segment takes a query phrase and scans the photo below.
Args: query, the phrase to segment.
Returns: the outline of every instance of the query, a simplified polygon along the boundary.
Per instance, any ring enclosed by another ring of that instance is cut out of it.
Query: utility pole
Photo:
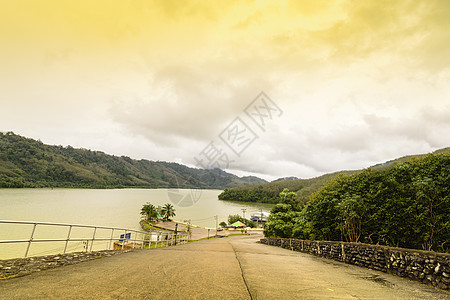
[[[245,208],[240,209],[243,211],[243,217],[245,220],[245,211],[248,209]]]
[[[187,233],[189,237],[189,239],[191,239],[192,229],[191,223],[191,219],[187,220],[184,220],[186,228],[185,228]]]
[[[262,228],[264,226],[262,225],[263,223],[263,219],[262,221],[263,217],[263,213],[261,207],[260,210],[261,217],[260,220]]]

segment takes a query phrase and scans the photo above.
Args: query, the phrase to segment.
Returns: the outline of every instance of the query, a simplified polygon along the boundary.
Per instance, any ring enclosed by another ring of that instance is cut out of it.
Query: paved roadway
[[[237,236],[233,237],[208,240],[172,247],[149,250],[139,250],[124,254],[40,272],[23,277],[0,281],[0,299],[240,299],[450,299],[450,294],[418,283],[379,272],[373,271],[280,248],[255,243],[261,236]]]

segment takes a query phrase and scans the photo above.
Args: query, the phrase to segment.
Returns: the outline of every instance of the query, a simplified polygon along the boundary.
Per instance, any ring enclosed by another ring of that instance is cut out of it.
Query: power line
[[[215,218],[214,216],[206,218],[203,219],[191,220],[192,221],[198,222],[199,221],[209,220]]]

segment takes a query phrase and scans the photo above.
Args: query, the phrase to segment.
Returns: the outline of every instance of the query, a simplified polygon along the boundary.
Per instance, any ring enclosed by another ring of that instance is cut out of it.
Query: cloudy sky
[[[269,180],[284,176],[311,177],[338,170],[362,168],[408,154],[425,153],[450,145],[450,0],[404,1],[361,0],[323,1],[174,1],[120,0],[90,1],[0,0],[0,131],[10,131],[51,144],[88,148],[139,159],[174,161],[193,166],[200,160],[220,163],[238,175],[255,174]],[[257,98],[262,91],[272,100]]]

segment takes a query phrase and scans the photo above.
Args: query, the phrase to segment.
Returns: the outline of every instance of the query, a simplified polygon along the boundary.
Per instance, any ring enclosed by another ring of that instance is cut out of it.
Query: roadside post
[[[175,224],[174,236],[175,242],[174,240],[174,245],[176,245],[177,241],[177,235],[178,223]]]

